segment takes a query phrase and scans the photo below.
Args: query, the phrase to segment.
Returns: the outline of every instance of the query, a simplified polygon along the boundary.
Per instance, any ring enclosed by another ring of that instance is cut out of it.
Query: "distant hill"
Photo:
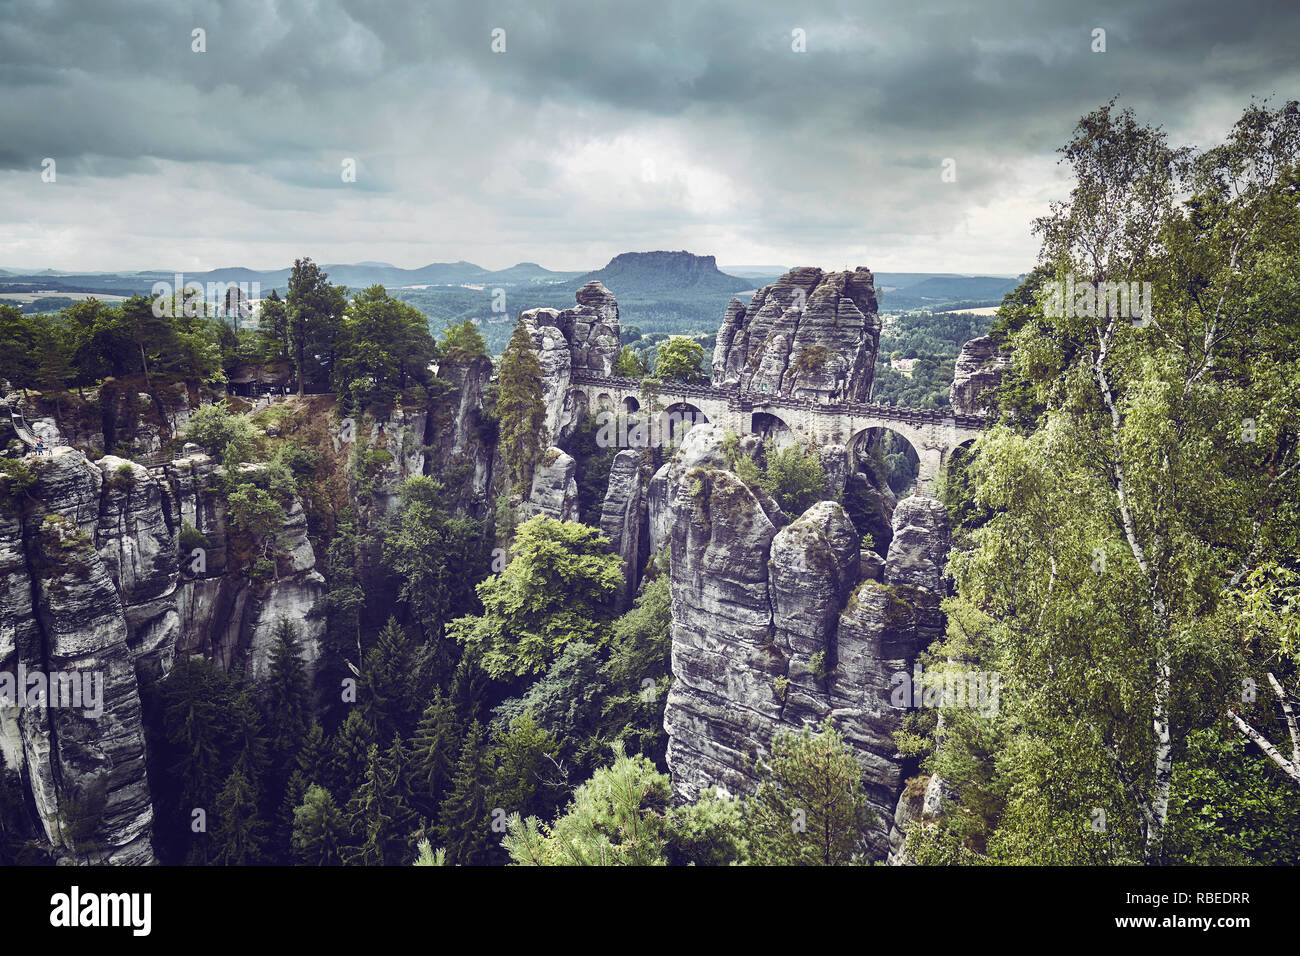
[[[725,265],[718,268],[729,275],[751,278],[770,280],[785,274],[791,267],[772,265],[768,266],[760,265]]]
[[[356,290],[379,283],[429,316],[431,328],[439,333],[450,323],[476,318],[491,350],[502,350],[518,312],[535,307],[570,308],[575,292],[588,281],[599,280],[617,296],[623,324],[646,334],[712,335],[717,330],[729,300],[736,295],[748,301],[748,293],[772,282],[789,269],[781,266],[735,266],[731,272],[718,268],[715,257],[682,251],[648,251],[617,254],[602,268],[587,272],[549,270],[532,261],[493,271],[467,261],[433,263],[414,269],[402,269],[384,261],[321,265],[331,280]],[[881,311],[899,312],[996,305],[1020,280],[1008,277],[931,273],[877,272],[875,276]],[[158,269],[118,273],[21,272],[1,269],[0,295],[49,291],[53,293],[147,294],[156,281],[174,281],[175,270]],[[262,296],[276,289],[285,294],[290,268],[260,271],[236,266],[183,274],[186,280],[202,282],[258,282]],[[496,288],[505,290],[505,312],[492,312]]]
[[[491,281],[508,284],[523,283],[551,283],[562,282],[573,279],[582,274],[578,271],[563,272],[546,269],[536,263],[530,262],[521,262],[511,267],[489,273]]]
[[[959,306],[969,308],[979,305],[998,305],[1005,294],[1018,286],[1021,279],[1010,277],[915,273],[876,273],[875,278],[880,310],[895,312],[919,310],[938,310]]]

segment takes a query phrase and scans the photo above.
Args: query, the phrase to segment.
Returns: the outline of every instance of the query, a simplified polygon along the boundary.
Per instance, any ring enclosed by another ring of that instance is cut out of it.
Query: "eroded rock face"
[[[197,452],[155,470],[112,455],[93,462],[71,448],[57,448],[52,456],[26,458],[39,477],[21,503],[0,505],[0,669],[10,674],[63,672],[88,675],[102,684],[102,713],[88,714],[86,708],[0,706],[0,747],[10,768],[22,772],[50,843],[61,856],[57,813],[75,802],[97,818],[94,859],[115,863],[153,863],[152,818],[141,701],[148,689],[169,672],[178,654],[201,653],[221,666],[258,680],[266,675],[279,617],[297,624],[300,651],[310,674],[319,656],[324,621],[309,614],[324,593],[301,504],[293,500],[274,543],[275,565],[270,579],[259,581],[228,573],[230,543],[219,466]],[[205,538],[207,546],[181,554],[181,522],[188,522]]]
[[[569,397],[569,387],[572,369],[572,359],[568,341],[559,326],[559,313],[556,309],[540,308],[523,312],[521,318],[527,328],[533,347],[537,351],[541,370],[542,400],[545,410],[544,432],[552,443],[569,432],[575,422],[576,408]]]
[[[603,502],[599,529],[610,541],[612,550],[623,562],[624,580],[619,597],[620,608],[628,608],[635,596],[642,572],[650,555],[649,510],[647,503],[648,482],[642,452],[626,449],[616,455],[611,466],[607,492]]]
[[[196,408],[224,396],[224,392],[198,383],[156,383],[150,388],[141,375],[129,380],[106,379],[102,386],[46,397],[37,392],[9,392],[0,400],[0,404],[18,409],[33,432],[51,448],[67,445],[92,454],[107,452],[123,457],[152,455],[183,432]]]
[[[521,522],[539,514],[562,521],[574,521],[577,517],[577,486],[575,477],[576,463],[572,457],[557,447],[550,447],[542,456],[535,468],[529,497],[522,502],[516,511]]]
[[[864,266],[852,271],[824,273],[818,268],[797,268],[755,294],[748,307],[735,298],[729,304],[717,337],[713,361],[713,384],[818,401],[865,401],[870,395],[880,331],[872,274]]]
[[[997,387],[1010,363],[1010,357],[1001,348],[1001,339],[993,334],[966,341],[955,363],[953,383],[950,387],[949,401],[954,413],[962,415],[986,415],[987,411],[980,402],[980,397],[985,391]]]
[[[941,504],[917,497],[900,504],[888,559],[866,553],[847,513],[837,502],[819,502],[791,523],[772,519],[758,496],[717,461],[718,436],[704,426],[693,430],[682,449],[691,459],[669,463],[654,479],[665,483],[672,551],[671,581],[673,604],[672,685],[664,717],[674,789],[681,799],[694,800],[702,788],[720,785],[733,794],[751,794],[759,783],[754,761],[768,750],[774,735],[831,720],[862,764],[864,789],[876,820],[863,853],[884,860],[906,768],[892,738],[905,713],[890,700],[893,676],[910,668],[920,650],[936,636],[948,529]]]
[[[493,374],[492,360],[486,356],[480,356],[467,363],[445,364],[439,368],[439,376],[452,384],[453,390],[448,397],[431,408],[425,426],[423,444],[429,451],[424,463],[425,471],[442,481],[445,492],[450,497],[449,506],[479,519],[495,497],[494,484],[499,478],[494,466],[495,432],[488,422],[484,409],[487,389]]]
[[[576,293],[577,307],[560,313],[559,320],[572,349],[573,368],[605,376],[611,375],[621,350],[621,335],[619,309],[615,297],[601,282],[593,280],[585,285]]]
[[[169,463],[163,470],[174,528],[186,520],[209,542],[198,562],[192,554],[183,555],[175,605],[181,624],[176,653],[200,653],[227,671],[236,669],[252,680],[265,677],[278,619],[283,616],[296,627],[299,652],[311,675],[320,656],[324,629],[324,618],[308,613],[325,594],[325,580],[316,568],[315,552],[307,537],[306,516],[296,498],[286,510],[286,519],[274,542],[275,568],[270,579],[254,583],[245,574],[229,574],[230,536],[225,498],[220,486],[221,469],[205,455],[197,454]]]
[[[569,394],[569,384],[574,371],[608,376],[612,374],[621,349],[619,310],[614,296],[597,280],[584,285],[576,294],[577,305],[572,309],[559,310],[548,308],[530,309],[521,314],[540,362],[544,406],[546,411],[546,433],[552,443],[570,434],[576,422],[579,411]]]
[[[4,574],[0,604],[0,668],[12,675],[69,673],[99,689],[96,706],[62,706],[69,701],[48,696],[49,707],[29,699],[0,707],[0,730],[8,766],[25,772],[35,809],[51,845],[59,847],[59,811],[78,802],[99,821],[91,839],[103,848],[95,855],[108,863],[153,863],[151,798],[145,767],[145,743],[135,657],[123,594],[137,608],[163,585],[153,555],[127,557],[106,548],[119,573],[128,568],[125,592],[118,587],[103,556],[95,548],[102,513],[114,518],[123,498],[102,501],[106,483],[100,470],[80,453],[64,450],[38,464],[39,478],[21,515],[7,504],[0,553]],[[140,525],[155,530],[161,527],[160,496],[145,488],[140,493]]]

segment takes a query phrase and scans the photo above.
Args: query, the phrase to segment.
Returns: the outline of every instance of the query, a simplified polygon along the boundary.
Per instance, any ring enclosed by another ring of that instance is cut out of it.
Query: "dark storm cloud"
[[[107,236],[86,219],[87,201],[120,201],[127,234],[114,248],[151,261],[183,248],[190,257],[275,258],[308,241],[345,250],[378,244],[365,258],[471,258],[470,249],[502,266],[518,256],[571,268],[607,251],[689,242],[695,251],[773,260],[894,248],[933,249],[932,268],[988,250],[990,270],[1033,255],[1024,203],[1041,202],[1053,186],[1049,159],[1079,116],[1118,94],[1144,118],[1192,138],[1221,134],[1251,95],[1295,96],[1300,88],[1294,49],[1300,6],[1260,2],[1042,4],[1026,2],[899,4],[850,2],[458,3],[249,2],[0,4],[0,197],[15,222],[0,237],[0,263],[78,267],[77,256],[108,262]],[[128,200],[139,210],[191,206],[204,225],[180,231],[170,249],[131,243]],[[67,188],[39,188],[42,158],[54,157]],[[962,245],[960,228],[983,228],[1006,218],[1005,231]],[[957,162],[957,187],[941,188],[938,165],[947,157]],[[360,170],[355,184],[340,181],[339,165],[350,158]],[[191,52],[193,29],[205,29],[207,53]],[[1090,50],[1094,28],[1106,30],[1106,53]],[[807,53],[790,49],[795,29],[806,32]],[[505,30],[506,54],[490,49],[496,28]]]

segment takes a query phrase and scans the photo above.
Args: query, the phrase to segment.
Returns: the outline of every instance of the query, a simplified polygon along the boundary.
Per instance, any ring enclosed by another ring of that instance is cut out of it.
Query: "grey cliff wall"
[[[674,788],[681,799],[694,799],[702,788],[720,785],[733,794],[752,794],[757,782],[755,764],[775,735],[830,718],[862,763],[864,787],[877,820],[865,850],[874,860],[886,857],[905,768],[892,737],[905,713],[890,703],[891,676],[910,668],[918,652],[937,636],[943,624],[939,604],[948,533],[944,507],[931,498],[913,497],[899,503],[888,557],[883,561],[861,552],[860,539],[840,504],[821,501],[791,523],[720,465],[720,430],[705,425],[692,430],[679,457],[661,472],[668,499],[673,619],[672,668],[675,679],[664,716]]]

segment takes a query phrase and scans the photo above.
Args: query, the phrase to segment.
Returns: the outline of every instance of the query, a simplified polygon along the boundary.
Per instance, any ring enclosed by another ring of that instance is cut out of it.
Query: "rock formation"
[[[577,486],[575,477],[576,463],[572,457],[554,445],[545,451],[535,467],[529,496],[517,508],[517,516],[520,522],[537,515],[543,515],[562,521],[572,521],[577,519]]]
[[[614,296],[598,281],[590,281],[576,292],[577,307],[561,311],[549,308],[533,309],[520,313],[541,365],[542,399],[545,411],[544,438],[549,446],[535,470],[529,496],[517,504],[516,515],[522,520],[540,513],[563,520],[577,520],[577,491],[574,460],[556,445],[571,433],[584,410],[576,402],[568,389],[574,372],[611,376],[621,348],[619,310]]]
[[[50,447],[69,446],[97,455],[107,452],[125,457],[155,455],[170,441],[182,433],[198,405],[224,397],[224,392],[181,382],[158,386],[150,391],[138,391],[144,380],[120,381],[109,377],[100,386],[62,394],[57,401],[32,392],[7,392],[0,403],[15,408],[24,416],[32,431]]]
[[[991,334],[967,341],[963,346],[954,366],[954,377],[949,394],[949,401],[955,414],[962,415],[984,415],[988,412],[979,401],[980,395],[987,390],[997,386],[1010,362],[1008,354],[1001,349],[1002,340],[998,336]]]
[[[84,685],[88,679],[101,687],[100,707],[76,707],[54,694],[36,701],[19,685],[0,707],[0,745],[9,767],[25,772],[35,810],[51,842],[57,844],[61,815],[77,804],[99,819],[93,838],[103,847],[102,859],[116,863],[152,863],[152,807],[145,769],[145,744],[135,657],[122,591],[95,545],[102,518],[121,504],[103,503],[104,475],[80,453],[63,450],[40,464],[38,481],[29,492],[37,503],[21,512],[8,503],[0,508],[0,612],[0,669],[12,676],[71,674]],[[127,571],[127,598],[143,598],[159,587],[158,560],[147,548],[116,571]],[[160,518],[157,496],[145,492],[140,499],[154,501],[153,513],[140,516],[141,527],[163,531],[166,544],[172,543]],[[167,557],[160,562],[166,577]]]
[[[189,553],[183,556],[176,604],[182,619],[181,637],[175,652],[201,654],[228,671],[235,668],[254,680],[265,677],[277,619],[282,617],[296,624],[300,654],[310,670],[319,658],[325,622],[309,613],[325,593],[324,578],[316,569],[314,551],[306,536],[306,520],[300,503],[294,500],[286,511],[286,521],[276,537],[274,578],[255,584],[244,575],[230,574],[229,536],[225,498],[219,484],[221,469],[209,457],[198,452],[167,464],[163,471],[174,528],[187,521],[209,542],[201,562],[195,562]]]
[[[643,452],[626,449],[616,455],[611,466],[607,491],[603,503],[599,530],[610,540],[613,552],[619,556],[624,565],[624,582],[619,595],[620,608],[627,608],[635,597],[640,578],[651,553],[651,541],[649,529],[648,484]]]
[[[885,858],[905,768],[892,737],[905,713],[891,704],[891,676],[909,669],[916,656],[938,633],[947,527],[943,505],[924,496],[905,499],[895,512],[895,535],[884,563],[863,555],[858,534],[841,505],[821,501],[790,524],[721,464],[719,428],[702,426],[692,430],[675,461],[654,477],[667,483],[672,568],[674,681],[664,717],[674,789],[682,799],[694,799],[702,788],[720,785],[734,794],[752,793],[757,783],[755,761],[767,751],[774,735],[830,718],[862,763],[864,788],[877,819],[864,852],[876,860]]]
[[[713,384],[725,387],[740,385],[744,389],[818,401],[867,400],[870,394],[880,330],[872,273],[862,266],[853,271],[825,273],[811,266],[792,270],[775,283],[758,291],[747,307],[735,298],[730,302],[717,336],[713,361]]]
[[[572,372],[585,372],[600,375],[612,375],[621,347],[618,305],[614,296],[599,281],[591,281],[576,292],[577,307],[561,311],[550,308],[538,308],[525,311],[521,315],[539,357],[546,419],[545,429],[551,444],[569,433],[575,423],[578,410],[571,401],[568,393]]]
[[[49,458],[26,457],[38,478],[22,499],[0,504],[0,670],[12,675],[65,672],[102,680],[102,715],[87,715],[82,708],[0,705],[0,746],[8,766],[28,778],[34,806],[52,846],[60,846],[58,815],[76,804],[93,811],[100,822],[92,838],[107,863],[152,863],[151,826],[153,812],[147,775],[141,701],[144,690],[167,674],[179,654],[200,653],[227,669],[237,669],[254,679],[265,676],[277,620],[283,617],[297,623],[300,651],[310,673],[319,655],[324,622],[308,615],[324,592],[300,503],[293,501],[275,542],[276,564],[270,581],[230,574],[225,499],[218,486],[221,468],[197,452],[153,470],[111,455],[92,462],[75,449],[60,447]],[[198,554],[181,554],[179,529],[187,521],[208,541]]]
[[[427,473],[439,479],[443,484],[449,507],[479,518],[490,509],[496,493],[494,486],[498,476],[494,461],[496,446],[495,422],[485,413],[484,404],[493,373],[492,359],[480,356],[467,363],[443,363],[437,374],[453,386],[447,398],[434,404],[429,410],[421,442],[425,455],[416,474]]]

